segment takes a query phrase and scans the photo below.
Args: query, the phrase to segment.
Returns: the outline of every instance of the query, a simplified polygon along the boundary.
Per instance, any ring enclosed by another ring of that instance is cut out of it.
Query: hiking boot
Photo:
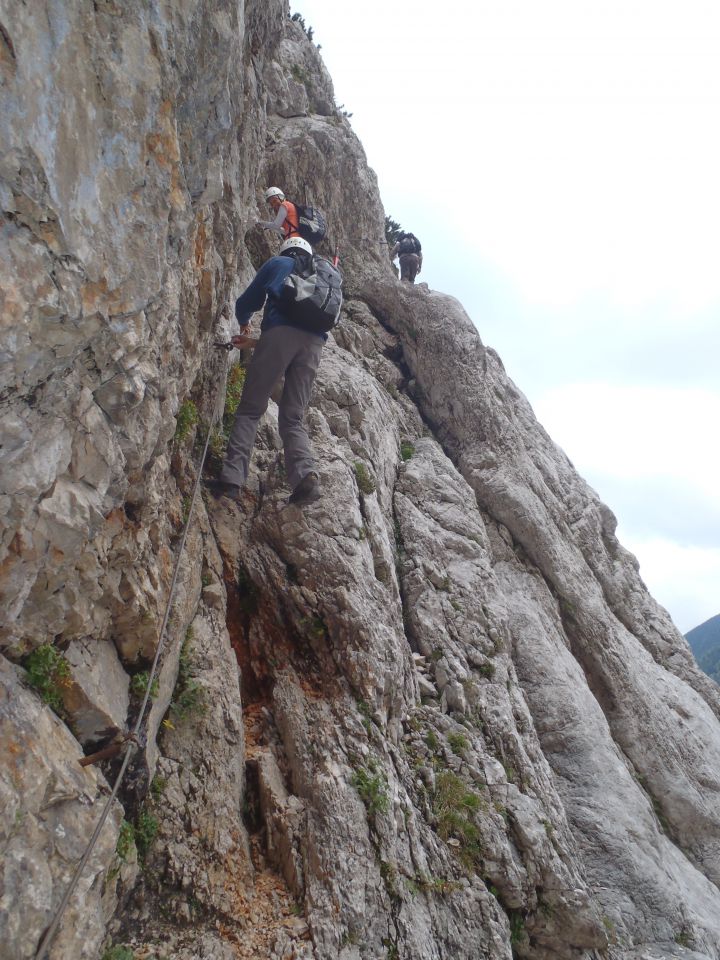
[[[306,475],[297,485],[288,499],[288,503],[298,505],[306,505],[315,501],[320,498],[322,491],[318,475],[312,471]]]
[[[242,489],[239,485],[231,483],[218,479],[213,479],[205,481],[205,486],[216,500],[223,496],[225,496],[237,502],[240,500]]]

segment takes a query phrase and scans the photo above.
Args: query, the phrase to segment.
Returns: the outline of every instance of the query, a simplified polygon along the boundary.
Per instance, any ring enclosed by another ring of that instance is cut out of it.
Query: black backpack
[[[285,280],[281,297],[282,311],[294,325],[313,333],[326,333],[339,323],[342,300],[342,275],[327,259],[317,256],[294,257],[293,270]]]
[[[298,219],[298,232],[302,238],[306,240],[313,245],[317,244],[326,236],[327,228],[326,220],[322,212],[316,208],[295,203]]]
[[[408,234],[399,241],[398,254],[410,254],[412,253],[417,254],[421,253],[421,247],[420,243],[414,235]]]

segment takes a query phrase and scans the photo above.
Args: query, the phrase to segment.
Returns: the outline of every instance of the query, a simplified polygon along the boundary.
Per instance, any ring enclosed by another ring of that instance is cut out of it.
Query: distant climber
[[[422,266],[422,249],[419,240],[411,233],[401,233],[390,253],[391,261],[398,255],[400,264],[401,280],[413,283]]]
[[[248,475],[249,463],[259,421],[265,412],[274,387],[284,374],[284,386],[279,405],[278,425],[283,444],[287,477],[292,490],[288,502],[300,505],[308,504],[320,498],[321,490],[316,463],[304,423],[304,419],[328,330],[338,321],[342,301],[341,276],[327,260],[313,256],[312,246],[302,237],[290,237],[281,245],[280,254],[266,261],[236,303],[235,312],[241,334],[231,339],[238,349],[254,343],[247,336],[252,314],[264,307],[261,334],[247,370],[244,386],[219,479],[207,483],[213,495],[239,500]]]
[[[293,236],[300,237],[298,212],[294,203],[286,199],[284,192],[279,187],[271,187],[266,190],[265,199],[275,215],[274,221],[259,221],[258,225],[264,229],[275,231],[286,240]]]

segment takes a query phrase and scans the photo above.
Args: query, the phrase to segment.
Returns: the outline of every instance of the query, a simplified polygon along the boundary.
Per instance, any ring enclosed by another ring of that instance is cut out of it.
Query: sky
[[[620,541],[637,556],[645,583],[684,633],[720,612],[720,125],[720,4],[715,0],[450,0],[407,4],[376,0],[350,5],[334,0],[291,0],[291,10],[302,14],[333,78],[337,103],[343,105],[377,175],[385,211],[422,241],[424,262],[419,280],[460,299],[485,343],[498,351],[510,376],[529,399],[539,420],[618,518]]]

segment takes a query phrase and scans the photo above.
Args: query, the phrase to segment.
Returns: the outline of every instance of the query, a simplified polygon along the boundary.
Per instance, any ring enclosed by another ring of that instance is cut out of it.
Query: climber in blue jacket
[[[282,244],[279,256],[272,257],[259,269],[254,279],[236,302],[235,311],[241,335],[232,338],[233,345],[239,348],[250,345],[247,336],[252,314],[264,307],[260,336],[249,366],[219,479],[207,483],[213,495],[239,500],[248,475],[249,463],[259,421],[266,410],[273,389],[284,374],[285,380],[278,412],[278,425],[283,444],[286,472],[292,491],[288,502],[300,505],[311,503],[320,497],[321,489],[317,467],[304,420],[327,334],[310,332],[293,323],[283,308],[281,297],[284,282],[293,270],[296,258],[312,257],[312,246],[303,238],[291,237]]]

